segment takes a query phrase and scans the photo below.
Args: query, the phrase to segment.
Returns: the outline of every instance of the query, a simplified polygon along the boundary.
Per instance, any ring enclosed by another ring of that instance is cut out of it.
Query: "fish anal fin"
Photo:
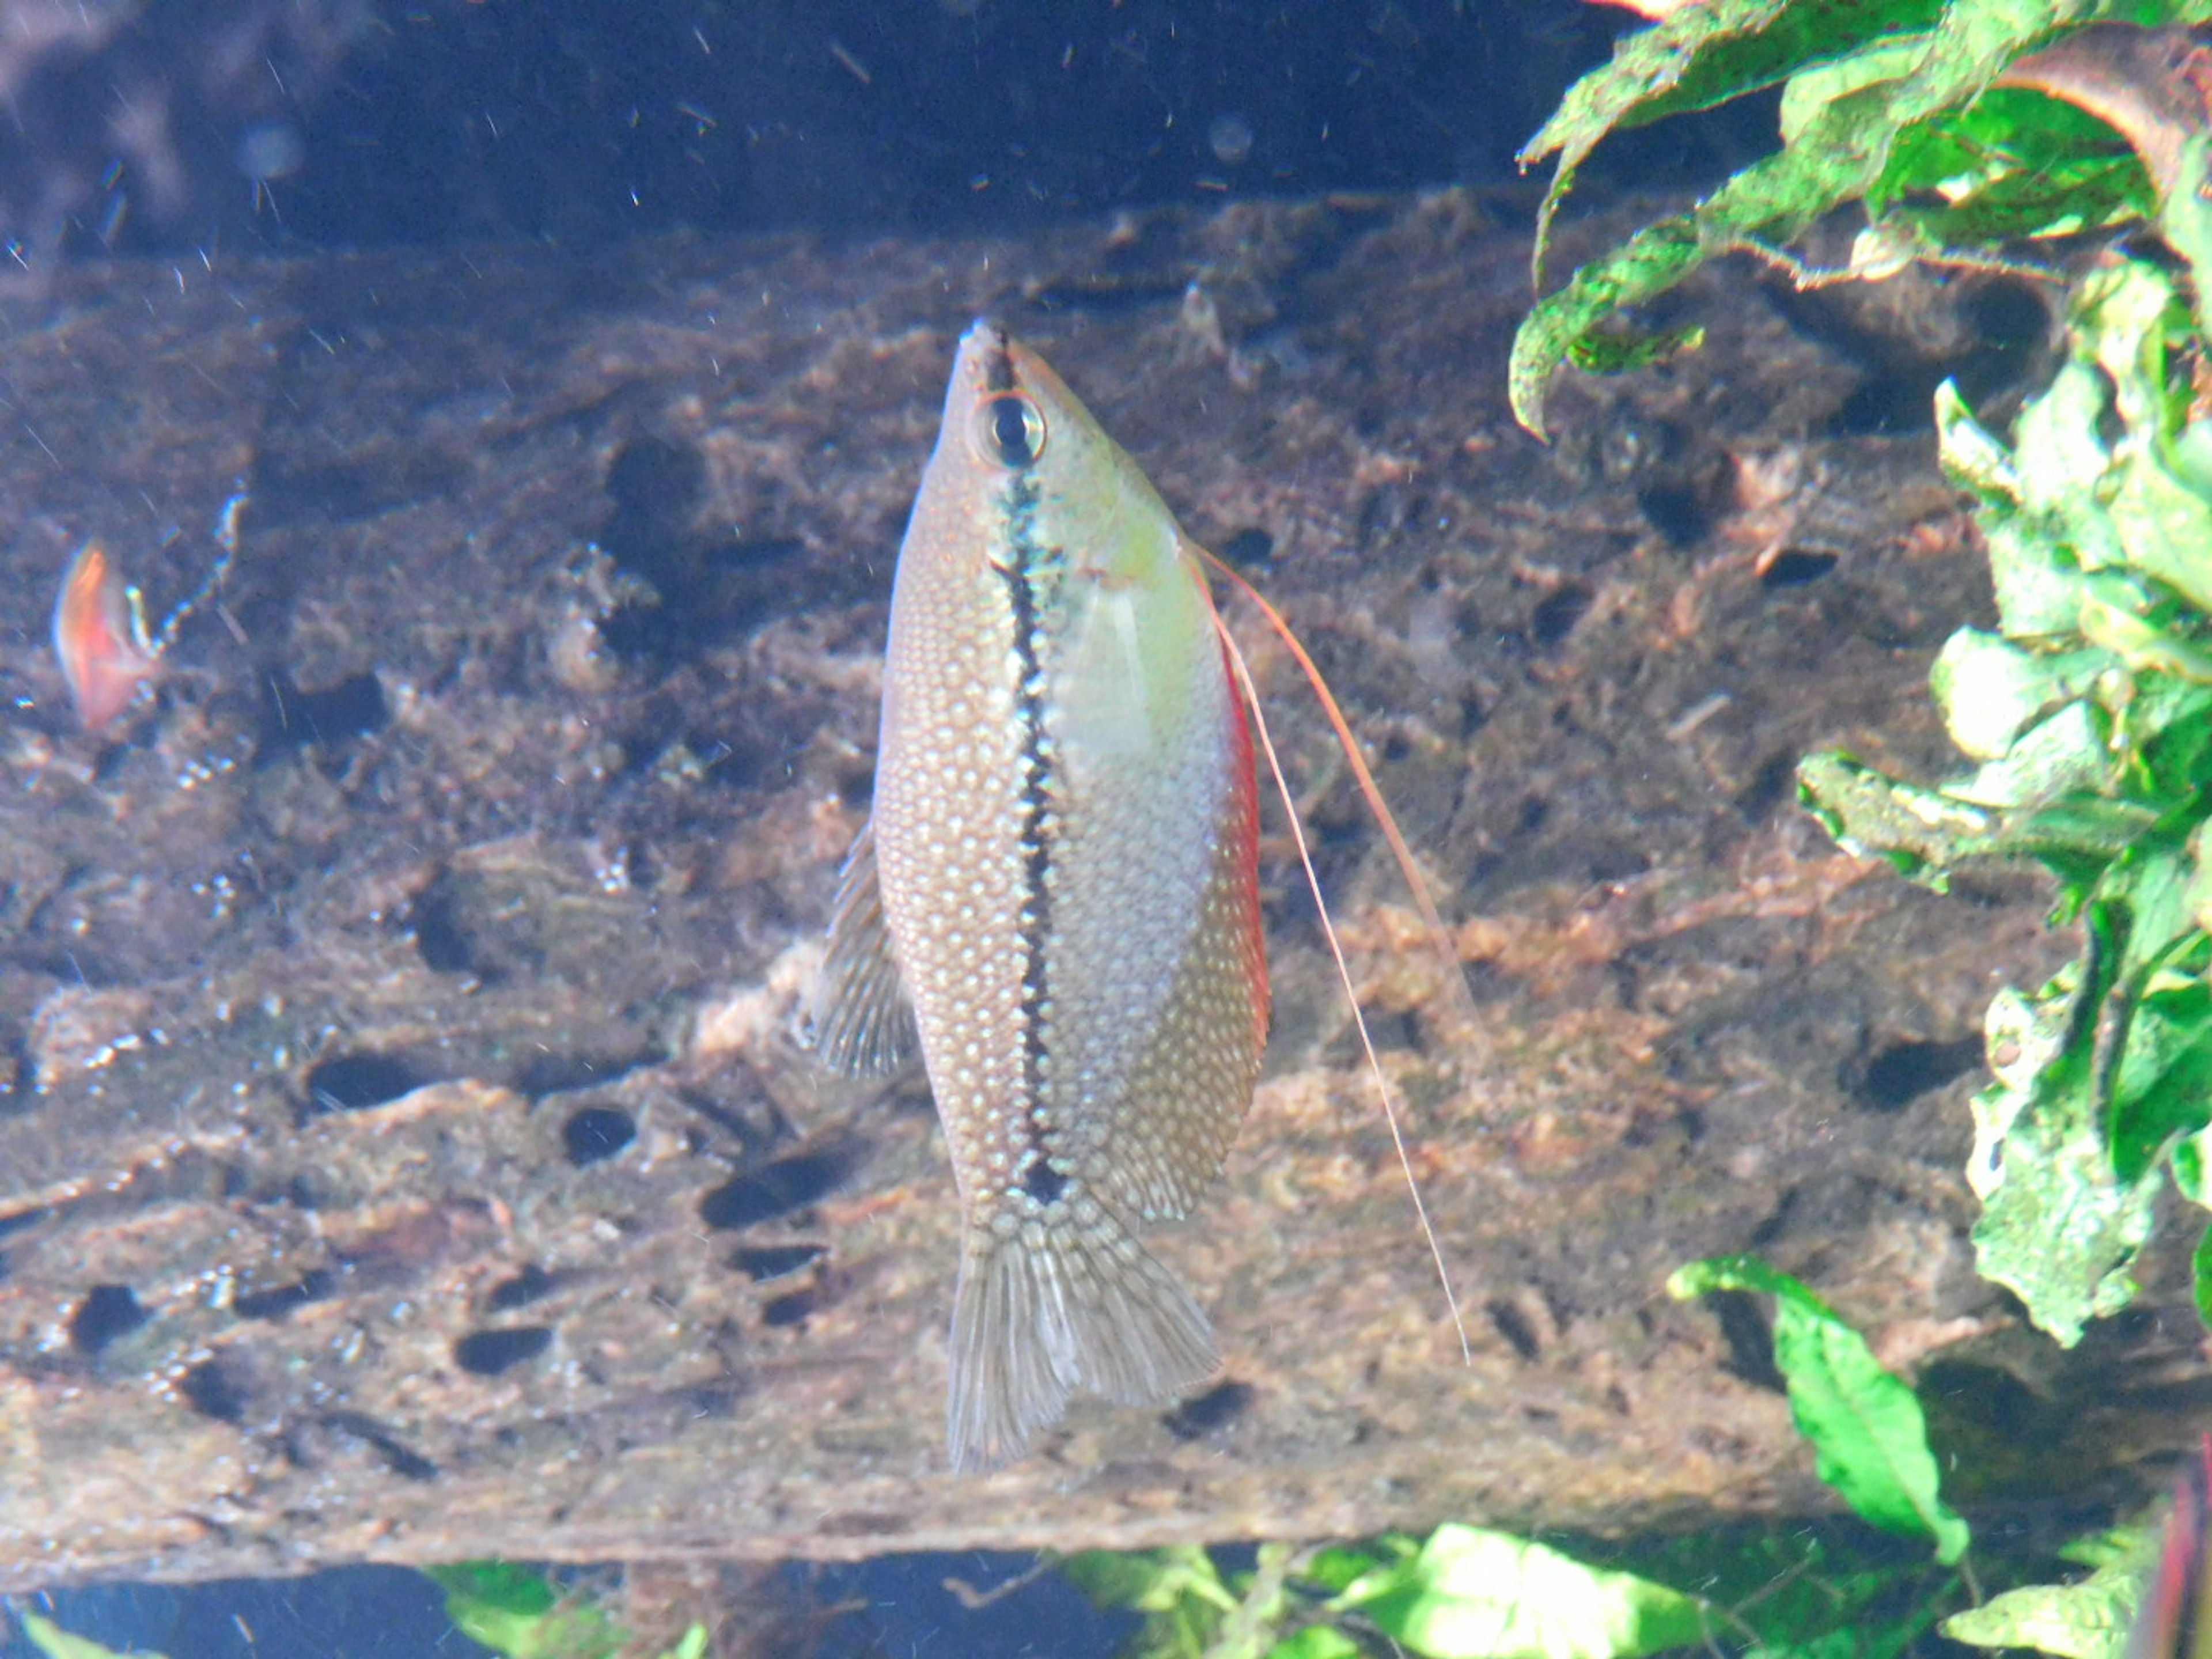
[[[952,1325],[948,1448],[956,1472],[984,1473],[1022,1456],[1035,1434],[1057,1422],[1078,1386],[1122,1404],[1164,1404],[1209,1378],[1219,1366],[1206,1317],[1176,1275],[1139,1245],[1121,1220],[1091,1195],[1072,1194],[1003,1232],[984,1221],[970,1228],[963,1249]]]
[[[902,981],[882,902],[871,822],[857,834],[842,869],[834,905],[828,949],[813,1000],[811,1036],[817,1055],[827,1068],[852,1078],[886,1077],[910,1062],[919,1042],[914,1012]]]

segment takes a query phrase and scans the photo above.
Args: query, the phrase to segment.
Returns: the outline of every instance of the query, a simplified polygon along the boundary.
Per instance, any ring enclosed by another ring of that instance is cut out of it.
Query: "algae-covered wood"
[[[1524,301],[1525,243],[1447,196],[1237,208],[995,243],[710,243],[71,273],[47,296],[3,301],[0,673],[11,696],[0,775],[0,1589],[97,1574],[209,1577],[365,1559],[730,1558],[1349,1533],[1443,1520],[1605,1528],[1808,1509],[1821,1499],[1751,1334],[1663,1294],[1681,1261],[1755,1247],[1806,1279],[1908,1367],[1938,1348],[1937,1427],[2023,1493],[2079,1483],[2187,1436],[2186,1423],[2130,1406],[2130,1382],[2203,1384],[2202,1361],[2138,1321],[2062,1363],[1970,1271],[1964,1107],[1989,993],[2058,958],[2027,878],[1941,901],[1838,855],[1790,800],[1796,756],[1838,740],[1907,766],[1945,763],[1922,683],[1935,646],[1987,601],[1924,428],[1881,436],[1848,346],[1873,320],[1795,325],[1735,272],[1698,288],[1706,351],[1639,380],[1561,393],[1555,451],[1519,435],[1503,408],[1504,345]],[[1307,631],[1457,925],[1480,1020],[1456,1021],[1327,736],[1277,649],[1245,629],[1382,1046],[1475,1346],[1464,1366],[1284,838],[1261,847],[1279,1006],[1266,1073],[1203,1224],[1158,1236],[1217,1325],[1221,1379],[1170,1413],[1083,1404],[1024,1461],[985,1480],[947,1472],[941,1427],[957,1210],[924,1085],[835,1083],[793,1041],[842,850],[865,813],[890,568],[960,329],[1000,311],[1073,380],[1195,536],[1241,562]],[[96,538],[161,616],[210,568],[217,514],[242,489],[236,562],[166,650],[157,691],[95,740],[78,733],[44,635],[54,585],[78,544]]]

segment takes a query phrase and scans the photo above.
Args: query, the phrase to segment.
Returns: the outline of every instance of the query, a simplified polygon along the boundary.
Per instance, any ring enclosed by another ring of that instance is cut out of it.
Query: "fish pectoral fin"
[[[871,820],[856,836],[842,872],[834,908],[827,954],[812,1001],[810,1038],[825,1066],[850,1078],[886,1077],[910,1062],[919,1044],[914,1012],[899,973],[883,908]]]

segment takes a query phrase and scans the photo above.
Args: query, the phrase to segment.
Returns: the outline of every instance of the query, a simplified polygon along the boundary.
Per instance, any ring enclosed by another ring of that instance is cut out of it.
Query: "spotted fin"
[[[901,1070],[913,1057],[919,1043],[914,1011],[902,983],[884,920],[871,822],[861,828],[848,854],[835,902],[828,951],[816,991],[811,1036],[820,1059],[828,1067],[851,1078],[885,1077]]]
[[[1219,1365],[1206,1317],[1176,1276],[1139,1245],[1121,1220],[1093,1197],[1063,1197],[1036,1216],[1003,1233],[987,1224],[969,1227],[963,1247],[952,1325],[948,1449],[955,1470],[981,1473],[1020,1457],[1036,1431],[1058,1421],[1079,1385],[1120,1404],[1154,1404],[1171,1400],[1211,1376]]]

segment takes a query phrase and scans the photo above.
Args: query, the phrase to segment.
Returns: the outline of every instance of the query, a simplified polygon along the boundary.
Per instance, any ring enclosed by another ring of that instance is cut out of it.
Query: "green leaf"
[[[2198,133],[2183,144],[2176,185],[2160,205],[2158,222],[2163,238],[2191,268],[2199,333],[2206,331],[2208,316],[2212,316],[2212,204],[2206,200],[2206,184],[2212,179],[2212,134]]]
[[[1567,345],[1568,358],[1576,367],[1593,374],[1617,374],[1648,367],[1703,348],[1705,329],[1695,325],[1648,334],[1628,331],[1595,331],[1583,334]]]
[[[2201,1232],[2191,1257],[2192,1273],[2192,1297],[2202,1323],[2212,1328],[2212,1224]]]
[[[1698,1595],[1717,1612],[1719,1628],[1748,1633],[1755,1642],[1751,1652],[1771,1659],[1800,1659],[1824,1654],[1837,1659],[1895,1659],[1939,1616],[1959,1586],[1959,1575],[1923,1565],[1903,1568],[1890,1547],[1837,1528],[1749,1525],[1671,1539],[1638,1540],[1615,1565]]]
[[[1705,3],[1680,9],[1655,27],[1630,33],[1616,44],[1612,62],[1582,76],[1517,159],[1524,168],[1557,152],[1561,159],[1540,213],[1534,260],[1539,280],[1553,217],[1588,153],[1609,132],[1715,105],[1784,80],[1811,63],[1847,53],[1863,40],[1929,27],[1942,11],[1938,0],[1707,0]]]
[[[1618,312],[1666,291],[1705,260],[1694,223],[1681,215],[1649,226],[1616,251],[1577,270],[1565,288],[1540,301],[1517,328],[1509,362],[1508,397],[1521,423],[1540,438],[1547,435],[1541,415],[1545,390],[1554,370],[1597,325]]]
[[[1545,386],[1575,342],[1619,309],[1638,304],[1678,283],[1708,257],[1740,248],[1775,255],[1826,213],[1879,190],[1899,138],[1918,124],[1972,104],[2013,57],[2099,11],[2093,0],[1948,0],[1934,18],[1879,6],[1818,12],[1808,3],[1802,15],[1830,30],[1825,47],[1805,42],[1788,64],[1761,57],[1758,75],[1741,70],[1711,88],[1721,96],[1786,73],[1811,74],[1791,104],[1785,147],[1742,169],[1695,208],[1646,228],[1622,247],[1582,267],[1564,289],[1538,303],[1516,334],[1509,374],[1509,397],[1518,421],[1542,436]],[[1553,208],[1587,151],[1612,127],[1668,110],[1707,52],[1784,16],[1771,0],[1705,0],[1624,43],[1611,66],[1584,77],[1523,154],[1524,164],[1557,149],[1562,160],[1539,221],[1539,268]],[[1895,35],[1926,28],[1916,63],[1903,64]]]
[[[2063,509],[2056,511],[2038,495],[2046,486],[2027,482],[2030,471],[2068,471],[2081,479],[2081,489],[2093,491],[2103,475],[2105,451],[2093,441],[2101,404],[2081,400],[2085,391],[2094,391],[2094,381],[2072,379],[2063,378],[2024,411],[2019,426],[2022,453],[2019,461],[1974,421],[1952,381],[1939,386],[1934,404],[1940,457],[1952,479],[1980,497],[1979,526],[1986,543],[2002,631],[2014,641],[2063,638],[2075,630],[2086,591],[2080,558],[2064,538]],[[2093,442],[2086,454],[2074,448],[2075,434],[2086,430]],[[2060,420],[2071,398],[2075,422]]]
[[[1806,757],[1798,769],[1801,802],[1814,813],[1844,848],[1859,857],[1883,857],[1905,876],[1944,891],[1950,866],[1994,847],[2002,822],[1996,814],[1935,791],[1893,780],[1840,750]]]
[[[2090,1055],[2095,1022],[2079,1026],[2075,1009],[2085,969],[2077,963],[2062,969],[2032,999],[2008,987],[1994,999],[1987,1017],[1988,1049],[1996,1079],[1972,1099],[1976,1141],[1966,1174],[1984,1207],[1972,1233],[1980,1273],[2018,1293],[2036,1323],[2066,1347],[2077,1342],[2088,1320],[2117,1312],[2132,1299],[2136,1288],[2128,1269],[2149,1234],[2157,1174],[2129,1182],[2118,1179],[2105,1145]],[[2102,1003],[2105,987],[2093,984],[2092,1003]]]
[[[1363,1659],[1363,1650],[1350,1638],[1331,1625],[1311,1624],[1279,1642],[1268,1650],[1265,1659]]]
[[[120,1659],[114,1650],[92,1640],[70,1633],[39,1614],[25,1612],[20,1615],[25,1636],[46,1659]],[[141,1659],[162,1659],[162,1656],[147,1650],[131,1650]]]
[[[2038,652],[1976,629],[1965,627],[1951,635],[1930,671],[1930,688],[1954,744],[1975,759],[1994,759],[2005,754],[2019,734],[2057,703],[2085,695],[2112,659],[2105,651]]]
[[[1707,1608],[1696,1599],[1636,1576],[1589,1566],[1537,1543],[1487,1529],[1449,1523],[1437,1528],[1415,1556],[1358,1579],[1329,1605],[1337,1611],[1358,1608],[1388,1636],[1431,1659],[1626,1659],[1703,1641],[1708,1627]]]
[[[1279,1622],[1281,1568],[1268,1575],[1273,1586],[1253,1593],[1277,1604],[1263,1607],[1241,1599],[1224,1580],[1211,1553],[1201,1546],[1178,1546],[1142,1552],[1084,1551],[1059,1562],[1060,1571],[1101,1607],[1126,1607],[1146,1614],[1146,1624],[1128,1650],[1133,1659],[1225,1659],[1225,1655],[1261,1651],[1249,1644]],[[1281,1547],[1262,1546],[1261,1566],[1268,1566],[1267,1551]]]
[[[1903,79],[1916,70],[1929,50],[1930,36],[1918,33],[1887,38],[1842,57],[1824,60],[1789,77],[1780,106],[1780,131],[1784,145],[1796,142],[1824,108],[1843,96],[1882,82]]]
[[[1787,1385],[1794,1420],[1815,1449],[1817,1473],[1864,1519],[1883,1530],[1930,1538],[1938,1560],[1948,1565],[1961,1557],[1971,1538],[1967,1524],[1940,1497],[1938,1469],[1927,1442],[1924,1415],[1911,1387],[1880,1366],[1864,1340],[1802,1283],[1752,1255],[1735,1255],[1697,1261],[1677,1270],[1668,1281],[1669,1294],[1684,1300],[1723,1289],[1761,1291],[1775,1295],[1774,1358]]]
[[[589,1600],[567,1595],[536,1571],[508,1562],[485,1560],[426,1567],[424,1572],[446,1590],[447,1617],[464,1635],[508,1659],[612,1659],[628,1639],[625,1632]]]
[[[1157,1613],[1170,1611],[1188,1598],[1224,1612],[1235,1607],[1237,1600],[1223,1581],[1211,1554],[1202,1546],[1183,1546],[1146,1551],[1084,1550],[1060,1561],[1060,1571],[1097,1606]]]
[[[2055,1552],[2061,1560],[2094,1569],[2121,1564],[2137,1569],[2150,1559],[2158,1542],[2148,1528],[2139,1523],[2123,1523],[2069,1540]]]
[[[2069,703],[2026,732],[1999,758],[1985,762],[1970,778],[1945,787],[1945,796],[1972,805],[1999,808],[2036,807],[2072,791],[2093,791],[2107,781],[2112,769],[2103,712],[2085,700]]]
[[[2124,1650],[2140,1589],[2141,1571],[2133,1563],[2104,1566],[2087,1578],[2073,1584],[2029,1586],[2003,1593],[1983,1605],[1943,1620],[1942,1632],[1954,1641],[1977,1647],[2030,1649],[2069,1659],[2119,1659]]]
[[[1360,1577],[1386,1564],[1374,1550],[1328,1546],[1315,1552],[1304,1564],[1298,1576],[1301,1581],[1333,1594],[1342,1590]],[[1384,1547],[1399,1546],[1390,1552],[1395,1559],[1411,1554],[1419,1547],[1412,1540],[1386,1539]]]
[[[2158,210],[2155,192],[2142,163],[2107,125],[2076,107],[2025,88],[1996,88],[1964,107],[1943,110],[1899,131],[1881,177],[1867,191],[1869,213],[1886,213],[1898,202],[1911,199],[1925,240],[1943,247],[1968,248],[2029,238],[2072,234],[2149,217]]]

